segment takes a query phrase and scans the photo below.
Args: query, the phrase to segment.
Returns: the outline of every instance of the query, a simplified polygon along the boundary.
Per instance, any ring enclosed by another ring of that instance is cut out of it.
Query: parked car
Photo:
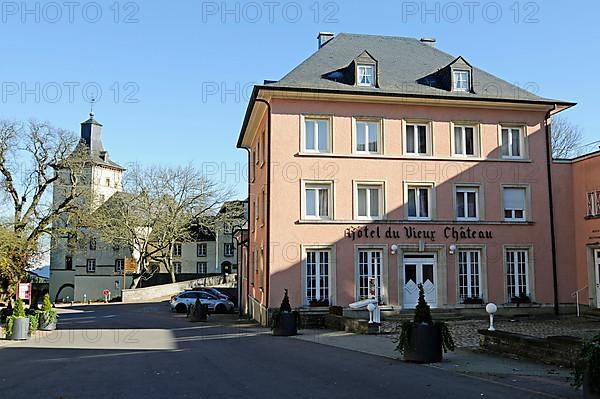
[[[196,287],[191,290],[192,291],[200,291],[207,292],[221,299],[229,300],[233,300],[230,296],[219,291],[218,289],[210,287]]]
[[[197,298],[199,298],[202,304],[207,304],[210,312],[221,313],[232,312],[234,309],[234,303],[228,300],[220,298],[208,292],[202,291],[185,291],[171,298],[170,305],[171,310],[180,313],[187,313],[191,306],[195,303]]]

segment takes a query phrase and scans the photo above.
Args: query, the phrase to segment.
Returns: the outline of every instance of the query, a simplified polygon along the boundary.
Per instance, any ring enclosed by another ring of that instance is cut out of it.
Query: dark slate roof
[[[375,94],[409,95],[486,100],[510,100],[567,104],[572,103],[540,97],[473,66],[473,92],[456,92],[437,87],[425,78],[449,66],[459,57],[453,56],[413,38],[381,36],[341,33],[336,36],[324,46],[279,81],[265,84],[264,88],[275,87],[280,88],[321,90]],[[360,87],[340,81],[333,81],[332,73],[346,69],[366,50],[378,63],[378,87]]]

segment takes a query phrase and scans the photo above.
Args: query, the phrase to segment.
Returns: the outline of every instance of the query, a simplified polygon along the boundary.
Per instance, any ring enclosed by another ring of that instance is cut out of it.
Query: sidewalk
[[[427,365],[414,365],[414,367],[430,367],[493,383],[511,387],[537,395],[553,398],[581,398],[581,392],[570,387],[570,370],[562,367],[546,365],[525,360],[494,355],[480,352],[475,348],[470,349],[460,348],[453,352],[445,353],[443,363]],[[400,354],[394,350],[395,346],[392,335],[363,335],[327,330],[303,330],[295,339],[350,350],[400,361]]]

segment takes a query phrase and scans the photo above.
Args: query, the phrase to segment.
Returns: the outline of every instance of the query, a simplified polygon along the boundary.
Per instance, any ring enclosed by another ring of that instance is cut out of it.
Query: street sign
[[[107,289],[106,289],[103,291],[103,295],[106,297],[110,295],[110,291]]]
[[[127,273],[136,273],[138,268],[137,261],[133,258],[126,258],[124,264],[124,272]]]

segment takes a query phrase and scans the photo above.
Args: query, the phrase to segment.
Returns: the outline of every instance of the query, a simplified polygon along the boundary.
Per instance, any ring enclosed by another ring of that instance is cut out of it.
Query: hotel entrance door
[[[435,254],[405,254],[403,264],[403,283],[404,287],[403,304],[403,309],[414,309],[418,302],[418,294],[419,296],[418,284],[423,284],[425,294],[425,298],[431,308],[437,307],[437,264]]]

